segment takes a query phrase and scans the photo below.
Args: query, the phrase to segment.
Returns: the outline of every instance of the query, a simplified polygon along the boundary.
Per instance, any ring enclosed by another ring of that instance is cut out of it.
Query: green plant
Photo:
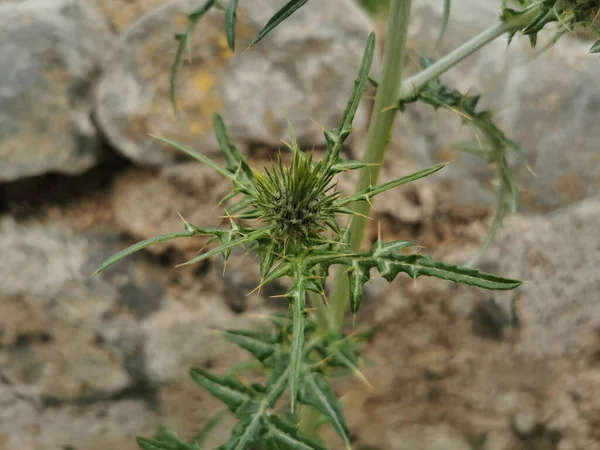
[[[487,144],[474,150],[498,166],[501,180],[499,194],[499,225],[507,205],[514,209],[517,199],[517,191],[506,162],[505,150],[521,151],[492,122],[490,113],[475,110],[479,96],[467,96],[442,84],[438,76],[497,36],[523,31],[535,46],[537,32],[547,23],[556,19],[566,27],[584,23],[593,28],[597,9],[593,2],[521,1],[519,10],[504,8],[499,25],[487,31],[437,62],[422,57],[422,72],[400,84],[410,9],[410,0],[391,0],[389,10],[388,35],[380,81],[371,80],[378,89],[367,141],[367,151],[363,161],[344,160],[341,156],[342,146],[352,132],[352,122],[368,82],[375,48],[375,35],[369,35],[359,73],[339,126],[333,129],[323,128],[327,149],[324,156],[318,160],[298,147],[292,125],[289,126],[291,163],[286,166],[280,153],[276,162],[262,171],[252,168],[230,139],[223,119],[217,114],[214,118],[215,133],[226,162],[224,167],[194,150],[164,138],[156,138],[209,166],[231,182],[233,190],[222,200],[230,228],[200,228],[183,220],[184,230],[137,243],[110,258],[99,267],[98,273],[131,254],[162,241],[193,236],[209,236],[216,246],[184,264],[192,264],[220,254],[226,262],[235,247],[246,245],[259,256],[261,282],[257,289],[282,277],[292,278],[292,286],[283,296],[290,302],[289,314],[271,316],[272,330],[223,330],[222,336],[246,350],[254,357],[264,376],[262,383],[245,383],[235,371],[221,376],[193,367],[189,373],[194,381],[223,402],[238,420],[229,440],[219,448],[240,450],[255,446],[270,449],[325,449],[317,434],[319,426],[329,423],[349,448],[350,435],[340,403],[328,381],[337,374],[351,373],[361,378],[359,368],[361,335],[347,335],[341,322],[347,304],[354,315],[360,307],[364,287],[373,268],[389,282],[402,272],[414,278],[424,275],[493,290],[515,289],[522,282],[433,260],[427,256],[408,251],[417,245],[408,241],[383,242],[381,235],[368,251],[360,250],[371,199],[388,190],[433,174],[444,168],[441,164],[380,185],[376,183],[380,166],[396,113],[415,101],[456,111],[483,134]],[[174,104],[177,68],[192,31],[204,13],[214,7],[224,9],[228,43],[234,49],[237,1],[232,0],[225,7],[216,0],[209,0],[190,17],[190,27],[178,37],[180,43],[171,83]],[[143,450],[199,449],[205,432],[191,442],[184,442],[163,428],[152,438],[137,438]],[[291,0],[270,20],[250,45],[255,45],[284,20],[305,4],[308,0]],[[336,176],[341,172],[361,170],[356,194],[344,196],[336,189]],[[340,266],[329,305],[324,307],[325,285],[332,266]],[[342,215],[350,216],[349,224],[344,228],[337,219]],[[241,223],[246,220],[256,220],[259,225],[250,229]],[[308,296],[316,306],[314,317],[307,306]]]

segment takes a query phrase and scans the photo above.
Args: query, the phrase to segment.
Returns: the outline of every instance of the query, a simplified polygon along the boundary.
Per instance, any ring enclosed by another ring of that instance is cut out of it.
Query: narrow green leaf
[[[178,265],[177,267],[194,264],[201,261],[220,253],[225,253],[235,247],[240,246],[253,241],[261,238],[268,235],[272,231],[268,228],[261,229],[255,230],[240,238],[219,246],[204,253],[196,257],[191,260],[184,263]]]
[[[184,145],[168,139],[155,136],[151,136],[162,142],[172,146],[182,151],[195,159],[212,168],[219,173],[233,182],[237,181],[236,180],[235,176],[225,169],[209,158],[191,149]]]
[[[229,4],[225,12],[225,24],[226,34],[228,45],[231,51],[234,52],[235,46],[235,31],[237,20],[237,11],[239,0],[229,0]]]
[[[444,4],[443,5],[443,9],[442,24],[436,45],[436,48],[440,44],[445,34],[449,20],[451,9],[451,0],[443,0]]]
[[[231,376],[225,376],[221,377],[214,375],[199,368],[190,368],[190,375],[195,382],[207,390],[210,394],[224,402],[234,414],[245,402],[252,400],[247,388],[241,383]]]
[[[250,415],[245,416],[241,421],[237,423],[233,430],[229,440],[217,450],[247,450],[259,441],[265,430],[263,415],[259,413],[255,413]]]
[[[176,81],[184,52],[190,45],[191,36],[201,17],[215,5],[215,0],[208,0],[200,8],[188,15],[189,24],[185,32],[178,34],[175,37],[179,44],[171,71],[170,84],[170,89],[171,101],[175,112],[179,117],[179,112],[176,101]]]
[[[300,401],[305,404],[311,405],[321,412],[326,417],[343,440],[348,447],[350,444],[350,433],[344,417],[342,409],[337,397],[322,374],[315,372],[309,372],[304,376],[300,393]]]
[[[258,331],[234,330],[229,330],[221,332],[225,338],[253,354],[259,361],[263,361],[274,353],[276,349],[276,343],[277,339],[271,334]]]
[[[252,171],[244,158],[235,145],[231,141],[224,120],[219,114],[215,114],[213,118],[213,123],[215,134],[221,150],[228,162],[228,168],[231,173],[235,173],[240,169],[242,173],[246,178],[246,182],[252,180],[253,176]]]
[[[413,278],[423,275],[431,276],[459,283],[466,284],[492,290],[511,290],[521,285],[522,281],[510,279],[468,268],[458,266],[441,262],[434,262],[430,256],[415,255],[405,256],[399,256],[397,261],[389,268],[393,271],[397,270],[407,273]],[[382,263],[380,272],[385,278],[393,273],[388,271],[385,263]]]
[[[370,187],[351,196],[346,197],[336,202],[336,207],[342,207],[350,203],[357,201],[370,201],[375,196],[381,193],[406,183],[411,182],[430,175],[440,170],[449,163],[443,163],[426,169],[424,169],[404,177],[384,183],[375,187]]]
[[[307,0],[291,0],[284,5],[281,9],[277,11],[264,27],[254,38],[250,43],[249,48],[253,46],[265,37],[282,22],[289,17],[296,11],[309,1]]]
[[[340,124],[337,130],[337,134],[339,135],[342,142],[346,139],[347,135],[352,131],[352,123],[368,81],[369,71],[370,73],[375,47],[375,34],[371,33],[368,38],[359,72],[354,84],[353,90],[342,116]]]
[[[185,237],[191,237],[196,235],[196,232],[192,230],[186,230],[184,231],[162,235],[139,242],[128,247],[112,256],[102,263],[99,268],[92,274],[95,275],[99,273],[128,256],[152,245],[165,241]]]
[[[292,287],[286,295],[289,300],[292,314],[292,337],[290,355],[288,387],[290,398],[291,408],[291,412],[295,413],[296,402],[300,384],[300,376],[303,350],[305,335],[306,318],[307,314],[306,309],[306,296],[308,280],[311,277],[310,268],[303,259],[299,258],[293,261],[293,271],[292,275],[294,282]]]
[[[175,434],[165,428],[161,427],[157,433],[151,438],[137,437],[136,439],[138,444],[142,450],[198,450],[197,446],[180,441]]]
[[[355,315],[359,308],[363,298],[364,284],[369,281],[370,277],[369,278],[370,265],[358,260],[353,260],[349,268],[349,300],[351,313]]]
[[[280,448],[294,450],[327,450],[327,447],[318,441],[300,432],[295,424],[291,423],[273,415],[268,418],[267,426],[268,428],[268,438],[272,439],[276,444],[275,448]]]
[[[356,170],[360,169],[368,165],[361,161],[347,160],[342,160],[337,163],[333,165],[330,169],[332,173],[337,173]]]
[[[600,40],[599,40],[595,42],[591,48],[590,47],[589,53],[600,53]]]

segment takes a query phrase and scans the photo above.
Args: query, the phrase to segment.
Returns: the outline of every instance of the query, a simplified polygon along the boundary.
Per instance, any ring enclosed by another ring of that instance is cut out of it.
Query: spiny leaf
[[[368,78],[372,64],[375,47],[375,35],[372,31],[368,37],[361,64],[358,75],[354,83],[354,88],[342,116],[340,124],[337,130],[338,134],[343,136],[344,133],[349,133],[352,128],[352,123],[368,81]]]
[[[277,11],[264,27],[254,38],[249,45],[249,48],[253,46],[265,37],[282,22],[289,17],[296,11],[309,1],[307,0],[291,0],[284,5],[281,9]]]
[[[253,354],[258,360],[263,361],[275,352],[277,339],[271,334],[258,331],[234,330],[229,330],[221,332],[225,338]]]
[[[321,412],[326,417],[343,440],[348,447],[350,444],[350,433],[344,417],[342,409],[337,397],[322,374],[315,372],[310,372],[304,375],[300,392],[300,401],[305,404],[311,405]]]
[[[191,368],[190,375],[195,382],[207,390],[210,394],[224,402],[234,414],[245,402],[252,400],[252,396],[248,393],[248,388],[231,376],[225,376],[221,377],[214,375],[199,368]]]
[[[219,246],[188,261],[177,266],[178,267],[197,263],[220,253],[224,253],[234,248],[251,242],[268,235],[271,231],[269,228],[260,229],[254,230],[244,236],[240,237],[240,238]]]
[[[180,441],[174,433],[163,427],[162,426],[152,438],[137,437],[136,439],[139,446],[144,450],[197,450],[200,448],[195,444],[190,444]]]
[[[245,159],[241,154],[235,145],[233,145],[229,137],[226,126],[223,119],[219,114],[215,114],[213,118],[213,123],[215,134],[221,150],[228,162],[228,170],[235,174],[239,169],[246,180],[243,181],[249,182],[253,177],[252,171],[248,165]]]
[[[237,423],[233,430],[229,440],[225,444],[218,448],[218,450],[246,450],[259,441],[264,433],[265,428],[263,414],[254,414],[245,417]]]
[[[162,142],[172,146],[182,151],[197,160],[210,167],[222,175],[230,180],[235,183],[236,181],[235,176],[225,169],[209,158],[193,150],[182,144],[176,142],[169,139],[153,136],[153,137]]]
[[[192,229],[186,229],[185,231],[167,234],[158,236],[136,243],[113,255],[101,264],[99,268],[92,274],[95,275],[103,271],[112,265],[129,256],[143,249],[160,242],[185,237],[191,237],[201,233],[199,233]]]
[[[185,50],[189,48],[191,36],[201,17],[215,5],[215,0],[207,0],[204,5],[195,11],[188,15],[189,24],[185,32],[176,35],[175,38],[179,43],[173,65],[171,70],[170,85],[170,89],[171,101],[176,114],[179,116],[179,112],[176,101],[176,80],[183,56]]]
[[[348,137],[352,131],[352,124],[362,96],[367,85],[369,73],[371,69],[375,47],[375,34],[371,33],[368,38],[358,75],[354,82],[354,87],[342,116],[339,127],[335,130],[325,130],[324,134],[328,144],[328,148],[326,156],[326,160],[330,166],[339,162],[339,156],[344,142]]]
[[[234,52],[235,46],[235,31],[237,20],[237,11],[239,0],[229,0],[229,4],[226,10],[225,15],[225,24],[226,34],[228,45],[231,51]]]
[[[267,423],[268,431],[267,439],[273,440],[275,444],[274,448],[280,448],[294,450],[328,450],[325,446],[318,441],[300,432],[295,424],[286,421],[276,416],[270,416]]]
[[[350,203],[361,200],[366,201],[370,201],[374,196],[393,188],[419,179],[430,175],[438,171],[447,165],[447,163],[443,163],[426,169],[424,169],[404,177],[384,183],[374,187],[369,187],[351,196],[346,197],[336,202],[336,207],[342,207]]]
[[[350,286],[350,305],[352,313],[356,313],[360,305],[363,295],[363,286],[370,278],[370,269],[376,267],[381,276],[390,282],[401,272],[406,273],[414,279],[423,275],[430,276],[492,290],[506,290],[513,289],[521,285],[522,281],[505,278],[473,269],[440,262],[434,262],[430,257],[417,254],[411,255],[402,255],[397,252],[414,244],[407,241],[398,241],[384,244],[379,238],[369,252],[353,254],[345,258],[336,259],[331,263],[347,265],[350,274],[349,278]]]

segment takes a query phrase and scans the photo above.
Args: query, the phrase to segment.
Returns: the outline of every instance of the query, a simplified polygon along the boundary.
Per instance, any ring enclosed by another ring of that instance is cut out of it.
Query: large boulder
[[[97,162],[100,146],[96,131],[90,116],[94,100],[92,93],[101,68],[107,58],[113,43],[112,34],[105,19],[87,1],[65,0],[29,0],[0,4],[0,126],[0,181],[10,181],[51,171],[73,174],[85,171]]]
[[[363,371],[375,389],[369,392],[349,379],[350,388],[344,398],[350,428],[358,431],[356,440],[365,446],[384,448],[404,448],[395,444],[402,436],[423,444],[412,448],[435,448],[431,436],[447,434],[449,442],[461,442],[460,434],[480,448],[500,449],[554,448],[559,449],[600,449],[600,399],[597,393],[598,386],[600,310],[600,239],[597,232],[600,222],[600,197],[596,196],[560,210],[550,216],[512,216],[480,265],[484,270],[524,280],[524,284],[514,291],[492,292],[433,279],[420,278],[415,285],[409,277],[398,278],[388,290],[364,302],[356,323],[377,326],[378,330],[364,354],[374,364]],[[460,263],[471,250],[465,241],[451,249],[440,250],[436,259]]]
[[[237,32],[237,51],[233,56],[226,45],[222,11],[212,11],[203,18],[196,30],[191,47],[191,61],[182,65],[177,81],[177,100],[184,118],[183,122],[177,118],[170,103],[169,79],[177,44],[172,36],[184,30],[187,24],[186,14],[198,7],[199,2],[188,0],[171,0],[142,16],[122,35],[112,62],[106,68],[97,93],[97,115],[100,126],[113,145],[126,156],[141,164],[162,164],[175,158],[175,151],[167,149],[148,134],[171,138],[208,154],[217,148],[212,127],[212,116],[216,111],[222,114],[231,130],[232,138],[244,148],[261,144],[276,148],[288,135],[287,118],[294,124],[300,144],[314,146],[324,145],[322,131],[310,119],[329,127],[336,126],[351,91],[371,25],[368,19],[353,2],[346,0],[332,0],[325,2],[310,2],[286,21],[266,39],[246,53],[241,52],[253,37],[284,2],[263,0],[240,4]],[[358,114],[356,126],[364,122],[365,114]]]

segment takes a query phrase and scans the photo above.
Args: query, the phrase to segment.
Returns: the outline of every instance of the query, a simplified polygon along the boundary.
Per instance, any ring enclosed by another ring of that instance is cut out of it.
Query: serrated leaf
[[[189,24],[185,32],[175,35],[176,39],[179,43],[173,65],[171,70],[170,85],[170,89],[171,101],[175,112],[179,117],[179,111],[176,102],[176,81],[178,73],[185,50],[189,48],[190,43],[189,42],[194,30],[202,16],[212,8],[215,4],[215,0],[208,0],[200,8],[188,15]]]
[[[226,34],[228,45],[231,51],[234,52],[235,46],[235,30],[237,22],[237,11],[239,0],[229,0],[229,4],[225,12],[225,24]]]
[[[388,190],[433,174],[434,173],[440,170],[448,164],[446,162],[426,169],[424,169],[404,177],[399,178],[374,187],[369,187],[351,196],[346,197],[336,202],[336,207],[340,208],[356,201],[369,201],[377,195]]]
[[[268,434],[265,438],[273,440],[276,444],[280,444],[276,448],[281,448],[293,450],[327,450],[327,448],[320,442],[300,432],[295,424],[286,421],[276,416],[270,416],[267,423]]]
[[[233,430],[229,440],[218,449],[222,450],[246,450],[259,441],[264,433],[266,428],[262,414],[253,414],[243,419],[237,423]]]
[[[253,354],[259,361],[263,361],[269,357],[275,352],[277,339],[271,334],[258,331],[234,330],[221,331],[225,338]]]
[[[245,402],[252,401],[252,397],[249,392],[247,387],[231,376],[225,376],[221,377],[210,373],[198,368],[191,368],[190,375],[194,382],[206,389],[210,394],[224,402],[234,414]]]
[[[272,31],[282,22],[289,17],[301,7],[309,1],[307,0],[291,0],[284,5],[281,9],[277,11],[264,27],[254,38],[249,45],[249,48],[255,45]]]
[[[304,375],[301,389],[300,390],[300,402],[313,406],[325,416],[348,447],[350,444],[350,433],[344,417],[342,409],[337,397],[329,385],[326,378],[321,374],[317,372],[310,372]]]

